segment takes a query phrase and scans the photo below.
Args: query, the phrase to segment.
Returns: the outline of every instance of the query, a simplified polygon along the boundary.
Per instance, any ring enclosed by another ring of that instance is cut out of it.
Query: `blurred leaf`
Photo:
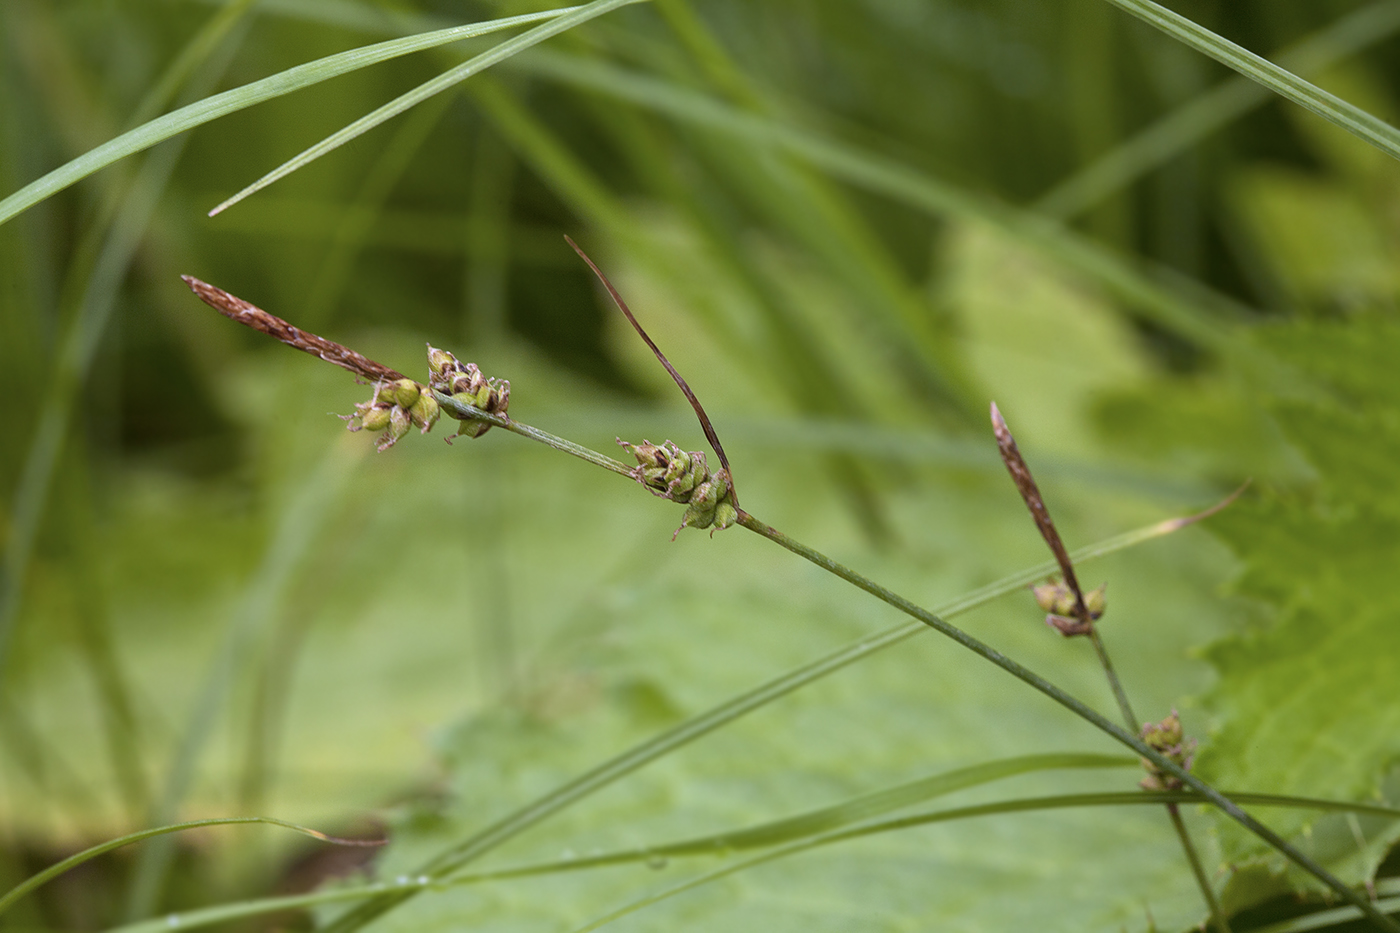
[[[1262,343],[1309,374],[1318,391],[1271,405],[1286,435],[1317,471],[1317,481],[1304,488],[1270,488],[1226,513],[1212,525],[1246,562],[1237,592],[1270,608],[1267,620],[1249,632],[1215,643],[1207,655],[1221,677],[1205,700],[1221,720],[1199,762],[1203,776],[1230,786],[1266,787],[1285,793],[1360,800],[1378,792],[1384,773],[1400,756],[1400,709],[1394,701],[1394,685],[1400,677],[1400,597],[1393,572],[1400,555],[1400,496],[1396,492],[1394,464],[1400,456],[1400,393],[1393,378],[1393,361],[1400,350],[1400,328],[1388,320],[1364,317],[1346,321],[1284,324],[1261,332]],[[1358,854],[1359,837],[1350,832],[1315,835],[1310,842],[1321,857],[1339,861]],[[1384,851],[1373,843],[1396,836],[1395,826],[1368,829],[1371,852],[1349,871],[1353,878],[1367,877]],[[1233,863],[1264,855],[1257,846],[1222,827],[1227,856]],[[1310,823],[1302,814],[1286,814],[1274,822],[1285,833],[1302,833]]]
[[[1286,98],[1344,129],[1394,158],[1400,159],[1400,131],[1383,120],[1347,102],[1190,20],[1150,0],[1106,0],[1109,2]]]
[[[321,82],[387,60],[475,36],[563,15],[568,10],[558,10],[454,27],[356,49],[310,62],[258,81],[204,99],[145,123],[87,152],[0,200],[0,224],[104,167],[197,126],[257,104]]]

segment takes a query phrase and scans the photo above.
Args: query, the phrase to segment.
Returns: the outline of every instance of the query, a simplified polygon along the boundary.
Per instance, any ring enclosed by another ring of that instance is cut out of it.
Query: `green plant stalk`
[[[174,928],[189,929],[276,912],[392,895],[407,896],[429,890],[440,891],[468,885],[621,865],[652,862],[658,858],[724,855],[744,847],[719,848],[715,843],[720,837],[704,837],[661,845],[635,848],[571,859],[548,861],[442,878],[402,875],[393,882],[377,882],[356,887],[341,887],[305,894],[256,899],[189,911],[119,927],[108,933],[160,933]],[[846,827],[804,838],[718,870],[625,908],[624,912],[682,892],[727,874],[824,845],[892,831],[986,816],[1096,806],[1129,806],[1203,803],[1194,793],[1172,792],[1113,792],[1064,795],[1003,801],[922,813]],[[1391,807],[1232,791],[1227,795],[1240,802],[1266,806],[1306,807],[1326,810],[1400,816],[1400,810]],[[1346,917],[1355,917],[1354,908],[1342,908]]]
[[[1198,886],[1205,897],[1213,921],[1219,933],[1231,933],[1231,929],[1227,918],[1202,864],[1198,853],[1180,814],[1179,803],[1169,802],[1165,806],[1183,848]]]
[[[298,571],[364,452],[363,446],[348,444],[330,448],[315,471],[301,483],[288,503],[238,606],[225,628],[223,639],[190,713],[151,816],[151,823],[171,823],[195,781],[197,764],[212,735],[220,711],[261,630],[270,626],[281,609],[285,593],[295,583]],[[164,886],[174,852],[171,839],[160,839],[139,853],[128,892],[127,919],[134,920],[148,915],[154,910]]]
[[[1291,72],[1150,0],[1105,0],[1110,3],[1250,79],[1336,125],[1394,158],[1400,159],[1400,131],[1374,116],[1304,80]]]
[[[80,257],[102,244],[85,282],[77,312],[64,333],[34,436],[29,445],[14,500],[12,525],[0,574],[0,685],[3,681],[13,632],[23,600],[30,559],[44,517],[53,480],[69,433],[72,413],[116,303],[116,294],[132,263],[163,192],[188,143],[182,138],[154,151],[145,160],[121,200],[113,200],[85,238]],[[192,78],[189,91],[197,97],[216,84],[243,41],[241,31],[220,50],[213,50],[201,71]],[[140,109],[154,108],[161,103],[159,95],[148,95]],[[222,37],[227,30],[220,26],[214,31]],[[65,289],[77,285],[71,278]]]
[[[1218,933],[1231,933],[1229,922],[1202,864],[1199,854],[1180,814],[1178,803],[1167,803],[1166,808],[1195,880],[1205,902]],[[1133,730],[1138,729],[1138,722],[1096,625],[1090,624],[1089,635],[1099,660],[1118,703],[1128,729]]]
[[[1033,672],[943,619],[758,520],[741,509],[739,524],[841,578],[930,627],[987,660],[1076,714],[1178,779],[1290,860],[1326,885],[1359,910],[1379,928],[1400,933],[1400,924],[1379,912],[1369,901],[1216,790],[1098,712]]]
[[[1229,922],[1202,864],[1199,854],[1181,817],[1178,804],[1167,803],[1166,808],[1195,880],[1207,905],[1211,918],[1219,933],[1231,933]],[[1090,625],[1089,636],[1118,704],[1128,730],[1136,730],[1139,722],[1134,713],[1096,625]]]
[[[1179,780],[1363,912],[1365,916],[1382,929],[1400,933],[1400,924],[1381,914],[1363,897],[1219,792],[1149,746],[1138,737],[1022,665],[932,613],[740,510],[739,524],[863,590],[977,654],[1073,712]],[[481,419],[623,475],[632,476],[626,465],[589,449],[501,416],[490,415],[435,392],[440,405],[461,415]],[[429,867],[439,870],[444,866],[436,860]]]

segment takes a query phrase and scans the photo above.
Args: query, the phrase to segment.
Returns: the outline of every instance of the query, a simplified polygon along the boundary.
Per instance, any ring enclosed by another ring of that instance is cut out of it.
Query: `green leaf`
[[[1150,0],[1106,0],[1114,5],[1278,94],[1339,126],[1394,158],[1400,159],[1400,131],[1380,119],[1302,79],[1287,70]]]
[[[1400,593],[1394,571],[1400,564],[1400,489],[1393,480],[1400,455],[1400,390],[1392,374],[1400,345],[1400,327],[1384,319],[1362,317],[1351,321],[1301,322],[1264,330],[1262,344],[1312,377],[1295,398],[1275,401],[1272,406],[1284,433],[1316,470],[1316,482],[1302,488],[1268,488],[1212,524],[1246,563],[1237,592],[1270,608],[1268,620],[1241,635],[1214,644],[1207,655],[1220,673],[1220,682],[1205,698],[1223,723],[1201,755],[1200,770],[1213,781],[1303,795],[1362,800],[1380,792],[1383,774],[1400,756],[1400,706],[1395,703],[1395,684],[1400,681]],[[1356,836],[1344,832],[1339,840],[1314,838],[1311,845],[1326,859],[1343,859],[1359,854]],[[1265,853],[1229,830],[1224,830],[1229,857],[1238,860]],[[1292,815],[1278,822],[1284,833],[1297,834],[1310,825],[1305,817]],[[1368,875],[1380,853],[1372,850],[1350,871],[1353,877]],[[1394,827],[1378,826],[1364,834],[1368,840],[1394,835]]]
[[[209,212],[212,217],[245,198],[438,93],[549,38],[620,7],[644,0],[596,0],[590,3],[571,9],[515,38],[507,40],[403,94],[310,147],[215,207]]]

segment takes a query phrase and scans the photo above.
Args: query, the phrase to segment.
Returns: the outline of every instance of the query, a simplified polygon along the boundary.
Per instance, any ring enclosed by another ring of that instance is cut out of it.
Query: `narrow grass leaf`
[[[267,824],[289,829],[316,839],[342,845],[362,846],[383,844],[383,842],[346,839],[331,836],[316,830],[275,818],[254,816],[206,819],[186,822],[151,828],[118,837],[88,848],[69,857],[32,876],[0,897],[0,915],[17,901],[46,883],[90,860],[111,851],[152,838],[199,828],[244,824]]]
[[[1034,203],[1035,210],[1064,221],[1091,208],[1110,195],[1171,160],[1196,143],[1271,99],[1268,89],[1241,76],[1226,81],[1187,102],[1118,145],[1054,187]],[[1298,73],[1318,72],[1349,56],[1377,44],[1400,31],[1400,2],[1382,0],[1345,16],[1279,55],[1279,64]]]
[[[283,512],[260,565],[245,590],[243,600],[226,629],[222,643],[194,703],[153,815],[153,823],[173,819],[193,784],[197,764],[212,735],[219,714],[258,631],[270,625],[280,610],[282,599],[325,521],[332,513],[335,502],[366,449],[362,444],[344,443],[330,449],[318,468],[308,475]],[[132,919],[146,915],[152,910],[164,883],[174,850],[166,839],[144,849],[135,868],[129,893],[127,915]]]
[[[622,917],[680,894],[744,870],[824,846],[882,833],[977,817],[1084,807],[1206,802],[1199,796],[1174,792],[1128,792],[1120,793],[1079,794],[1005,801],[891,819],[827,833],[764,852],[751,858],[707,872],[680,884],[632,902],[571,932],[588,933]],[[1268,795],[1236,794],[1231,792],[1230,797],[1238,803],[1261,803]],[[1400,808],[1379,808],[1400,818]],[[1328,801],[1316,801],[1326,806],[1347,806]],[[1351,907],[1354,916],[1360,916],[1360,910]],[[652,851],[665,852],[664,847]]]
[[[694,840],[676,843],[439,879],[423,875],[401,875],[393,881],[332,889],[309,894],[247,900],[180,913],[114,928],[110,933],[159,933],[173,928],[191,929],[255,916],[346,901],[364,900],[390,893],[405,895],[500,880],[575,871],[624,863],[644,863],[660,856],[713,855],[716,849]],[[1198,795],[1179,792],[1119,792],[1067,795],[1005,801],[908,816],[825,833],[731,864],[630,904],[574,932],[583,933],[639,909],[742,870],[822,846],[886,832],[985,816],[1088,807],[1204,804]],[[1230,792],[1229,796],[1238,803],[1266,806],[1302,807],[1400,816],[1400,809],[1363,804]]]
[[[1400,131],[1384,121],[1312,84],[1286,69],[1228,40],[1185,17],[1149,0],[1106,0],[1114,5],[1274,92],[1344,129],[1390,156],[1400,159]]]
[[[0,224],[106,166],[188,130],[271,99],[388,60],[457,41],[565,15],[574,8],[566,8],[454,27],[366,46],[306,63],[260,80],[198,101],[145,123],[102,144],[0,200]]]
[[[540,25],[515,38],[507,40],[391,101],[345,127],[294,157],[211,210],[209,214],[213,216],[245,198],[430,97],[551,37],[618,8],[641,0],[595,0]]]

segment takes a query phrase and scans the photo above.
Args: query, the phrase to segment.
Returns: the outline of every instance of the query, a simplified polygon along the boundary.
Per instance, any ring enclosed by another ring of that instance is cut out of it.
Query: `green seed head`
[[[390,388],[390,398],[399,406],[405,409],[411,408],[419,399],[421,392],[421,386],[414,381],[409,379],[396,380]]]
[[[362,422],[362,427],[371,431],[380,431],[386,429],[390,422],[390,407],[383,405],[370,405],[366,403],[364,412],[357,416]],[[352,430],[358,430],[353,426],[354,422],[352,420]]]
[[[421,392],[417,401],[409,410],[410,419],[412,423],[419,426],[423,434],[428,433],[435,424],[440,416],[440,406],[436,400],[430,392]]]

